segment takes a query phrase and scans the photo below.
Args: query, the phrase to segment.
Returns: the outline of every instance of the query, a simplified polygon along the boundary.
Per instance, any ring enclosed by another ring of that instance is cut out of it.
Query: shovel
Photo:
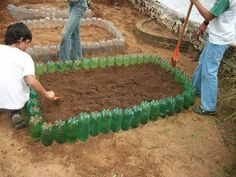
[[[173,67],[175,67],[177,63],[179,60],[179,56],[180,52],[179,52],[181,41],[183,37],[186,26],[191,12],[193,5],[193,4],[191,1],[190,3],[187,14],[184,20],[183,28],[180,34],[176,47],[174,50],[171,60],[171,62],[170,62]]]

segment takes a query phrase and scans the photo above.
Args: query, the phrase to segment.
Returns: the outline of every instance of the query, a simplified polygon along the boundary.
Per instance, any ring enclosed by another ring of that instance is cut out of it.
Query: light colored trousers
[[[218,84],[218,70],[224,54],[229,45],[219,45],[213,44],[208,41],[205,46],[200,56],[197,68],[196,68],[192,78],[193,84],[197,91],[201,96],[201,108],[207,111],[216,111],[217,98]]]
[[[69,16],[68,20],[65,25],[62,34],[62,38],[60,46],[60,52],[59,56],[62,61],[71,60],[82,59],[82,49],[80,37],[80,21],[87,7],[87,4],[85,4],[84,5],[83,0],[80,1],[82,2],[76,3],[70,3],[69,8],[70,15]]]

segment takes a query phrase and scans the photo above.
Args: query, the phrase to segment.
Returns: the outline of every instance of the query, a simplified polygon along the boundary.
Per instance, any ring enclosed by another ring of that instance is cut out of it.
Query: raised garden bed
[[[110,57],[102,59],[84,59],[81,63],[80,61],[70,62],[48,62],[46,65],[42,64],[36,64],[36,70],[42,83],[48,88],[53,89],[64,98],[64,101],[56,102],[52,102],[42,99],[39,102],[37,94],[31,90],[31,98],[27,105],[29,118],[29,127],[32,138],[36,141],[41,139],[44,145],[50,145],[54,138],[57,143],[70,142],[74,142],[79,139],[83,141],[87,140],[89,136],[95,136],[100,133],[117,132],[121,129],[125,131],[131,128],[136,128],[141,124],[145,124],[149,121],[155,121],[160,118],[164,118],[182,110],[187,108],[194,103],[195,93],[191,82],[186,75],[177,68],[172,68],[166,61],[154,56],[144,55],[133,55],[131,56],[124,56]]]

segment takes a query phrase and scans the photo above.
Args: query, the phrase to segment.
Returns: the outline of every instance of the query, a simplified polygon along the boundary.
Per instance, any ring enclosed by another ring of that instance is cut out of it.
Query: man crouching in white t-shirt
[[[0,45],[0,109],[9,110],[11,111],[11,116],[12,122],[15,128],[19,129],[27,126],[27,123],[21,115],[21,110],[29,99],[29,87],[35,90],[42,95],[52,100],[55,96],[55,93],[52,91],[47,91],[35,77],[35,70],[34,63],[30,55],[25,52],[28,46],[32,39],[32,35],[31,32],[25,24],[21,23],[16,23],[8,26],[5,36],[5,45]]]

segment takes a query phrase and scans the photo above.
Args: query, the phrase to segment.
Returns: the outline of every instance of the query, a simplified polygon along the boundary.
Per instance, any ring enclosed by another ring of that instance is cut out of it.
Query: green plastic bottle
[[[30,90],[30,99],[38,99],[39,95],[38,94],[35,90],[31,89]]]
[[[99,60],[99,67],[103,69],[107,67],[107,59],[105,58],[103,58]]]
[[[40,104],[37,98],[32,98],[34,99],[29,99],[29,100],[26,105],[27,107],[28,113],[29,115],[29,111],[30,107],[39,107],[40,105]]]
[[[138,55],[137,58],[137,64],[142,64],[143,62],[143,56],[142,55]]]
[[[100,128],[100,132],[104,133],[105,134],[109,133],[110,131],[110,124],[112,116],[112,113],[108,110],[102,110],[101,113],[101,117]]]
[[[166,60],[162,60],[160,64],[160,67],[166,71],[168,71],[166,72],[170,71],[170,66]]]
[[[77,71],[81,70],[82,67],[81,60],[74,60],[72,67],[72,69]]]
[[[52,73],[56,71],[57,69],[56,64],[52,61],[48,61],[46,65],[46,70],[48,73]]]
[[[176,98],[175,112],[179,113],[183,110],[184,98],[182,95],[177,95]]]
[[[140,118],[142,113],[142,109],[138,106],[134,106],[133,108],[134,116],[132,118],[130,127],[131,126],[133,128],[137,128],[139,126]]]
[[[93,136],[97,136],[99,133],[99,128],[100,124],[101,114],[97,112],[92,112],[90,115],[90,135]]]
[[[150,57],[150,62],[154,64],[157,62],[158,58],[156,56],[152,55]]]
[[[107,60],[107,66],[109,66],[110,67],[115,65],[115,58],[113,57],[108,57]]]
[[[154,58],[153,56],[152,63],[155,64],[160,65],[160,64],[162,60],[161,58],[155,56]]]
[[[160,99],[160,117],[165,118],[167,115],[167,104],[166,99],[162,99],[161,101]]]
[[[112,132],[118,132],[120,129],[121,125],[121,121],[123,114],[122,110],[118,108],[115,108],[112,112],[111,124],[111,128]]]
[[[74,61],[72,60],[68,60],[64,61],[63,65],[64,63],[64,71],[67,72],[72,70],[72,68]]]
[[[44,74],[44,63],[36,63],[36,75],[40,75],[39,76],[43,74]]]
[[[178,83],[182,82],[181,81],[181,79],[182,71],[178,69],[175,70],[174,80]]]
[[[78,137],[81,141],[86,142],[89,136],[90,132],[90,115],[87,113],[80,113],[78,117],[77,115],[78,123]]]
[[[156,121],[157,120],[159,115],[160,115],[160,105],[159,101],[154,100],[150,102],[150,114],[149,119],[153,121]]]
[[[43,145],[48,146],[52,144],[53,142],[53,138],[52,127],[53,127],[51,123],[45,123],[45,121],[42,127],[41,136],[41,140]]]
[[[56,121],[55,122],[53,128],[53,136],[55,141],[59,144],[61,144],[65,142],[66,140],[66,122],[62,120],[58,120]]]
[[[32,117],[33,117],[37,115],[41,115],[41,112],[39,107],[37,106],[33,106],[29,108],[29,116]]]
[[[196,92],[197,93],[195,88],[192,88],[190,91],[190,96],[191,94],[190,99],[190,106],[194,105],[195,100],[196,96]]]
[[[145,63],[146,64],[150,62],[150,58],[151,59],[149,55],[145,54],[143,56],[143,63]]]
[[[131,122],[134,117],[134,113],[132,109],[126,109],[123,111],[123,115],[121,121],[121,129],[125,131],[129,130],[130,126],[131,126]]]
[[[129,66],[130,62],[130,58],[128,56],[124,56],[123,58],[123,62],[124,66],[127,66],[125,67]]]
[[[169,97],[166,99],[167,109],[167,115],[169,116],[173,115],[175,111],[175,107],[176,101],[173,97]]]
[[[64,73],[65,71],[65,66],[63,61],[59,61],[61,62],[56,62],[56,67],[58,72]]]
[[[188,91],[184,91],[183,95],[184,97],[184,109],[189,109],[190,105],[191,94],[190,91],[186,90]]]
[[[66,122],[66,141],[69,143],[75,143],[77,141],[78,135],[78,121],[74,116],[73,118],[69,118]]]
[[[122,66],[123,64],[123,57],[121,56],[116,56],[115,60],[115,64],[118,66]]]
[[[33,140],[33,141],[37,142],[35,141],[40,141],[41,135],[42,126],[44,122],[44,119],[40,116],[33,116],[35,117],[30,117],[29,122],[29,131],[31,136]]]
[[[142,102],[140,105],[141,110],[142,110],[140,118],[140,123],[142,124],[146,124],[148,122],[150,113],[150,107],[148,103],[146,102]]]
[[[130,55],[130,65],[134,65],[137,64],[137,55]]]
[[[92,58],[90,62],[90,67],[91,69],[95,69],[98,68],[99,64],[98,60],[96,58]]]
[[[89,70],[90,68],[90,60],[88,59],[84,59],[81,61],[81,65],[83,69]]]

